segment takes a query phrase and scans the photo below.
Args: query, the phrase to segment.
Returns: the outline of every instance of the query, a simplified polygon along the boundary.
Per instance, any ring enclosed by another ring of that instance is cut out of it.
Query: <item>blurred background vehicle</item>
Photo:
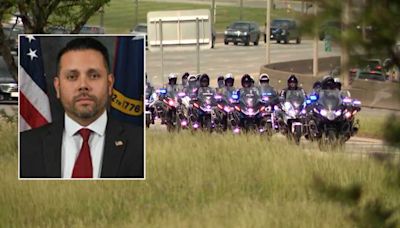
[[[83,25],[79,33],[82,34],[105,34],[105,29],[103,27],[90,25]]]
[[[385,71],[383,67],[382,66],[382,61],[379,59],[368,59],[362,65],[363,67],[358,70],[356,74],[355,79],[361,79],[374,80],[383,81],[387,80],[387,76]]]
[[[68,34],[71,32],[68,29],[63,26],[57,25],[53,25],[55,26],[48,26],[46,30],[45,29],[46,33],[53,34]]]
[[[237,21],[232,23],[232,24],[228,26],[224,33],[224,44],[227,45],[231,42],[233,42],[235,46],[239,43],[243,43],[244,45],[248,46],[250,42],[254,43],[254,45],[258,45],[261,34],[259,27],[259,26],[256,22],[248,21]]]
[[[2,56],[0,56],[0,103],[18,103],[18,85],[15,80],[11,75],[8,70],[5,62]]]
[[[146,48],[148,45],[148,39],[147,28],[147,24],[145,23],[141,23],[137,24],[131,31],[131,34],[137,36],[145,36],[146,40]]]
[[[295,39],[297,44],[301,42],[301,37],[297,22],[295,20],[291,19],[273,19],[271,23],[270,34],[270,39],[273,40],[277,40],[277,44],[284,40],[284,43],[288,43],[291,40]],[[264,41],[266,44],[266,31],[264,34]]]

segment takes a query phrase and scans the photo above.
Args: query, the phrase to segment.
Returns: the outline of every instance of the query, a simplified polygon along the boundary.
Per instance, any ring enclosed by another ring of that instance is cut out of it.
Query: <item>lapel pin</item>
[[[119,141],[115,141],[115,146],[122,146],[123,145],[123,141],[117,140]]]

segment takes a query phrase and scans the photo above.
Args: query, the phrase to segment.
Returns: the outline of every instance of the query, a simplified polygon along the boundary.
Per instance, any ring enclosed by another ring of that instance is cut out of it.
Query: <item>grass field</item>
[[[364,204],[368,199],[381,198],[385,206],[400,205],[400,190],[388,187],[387,182],[389,175],[385,167],[371,159],[344,155],[340,153],[322,153],[315,151],[304,152],[284,139],[277,138],[268,143],[256,136],[218,135],[198,134],[194,136],[189,133],[173,134],[151,130],[147,131],[147,181],[141,181],[17,181],[17,141],[15,124],[0,124],[0,136],[3,140],[0,155],[0,227],[133,227],[353,227],[354,225],[349,219],[350,207],[323,198],[313,189],[313,177],[318,176],[330,183],[346,186],[352,183],[363,184]],[[393,219],[400,219],[400,214],[396,213]]]
[[[135,23],[135,5],[133,0],[113,0],[105,7],[104,22],[106,33],[128,33]],[[147,12],[152,11],[176,10],[199,9],[211,9],[210,5],[174,3],[146,2],[139,1],[139,5],[138,22],[147,22]],[[239,7],[227,6],[217,6],[216,17],[216,30],[221,32],[232,22],[239,19]],[[259,8],[243,8],[243,20],[252,20],[258,22],[260,26],[264,26],[266,10]],[[280,17],[297,17],[298,13],[294,12],[288,13],[282,9],[272,10],[271,18]],[[100,23],[100,15],[94,15],[88,22],[88,24],[97,25]]]

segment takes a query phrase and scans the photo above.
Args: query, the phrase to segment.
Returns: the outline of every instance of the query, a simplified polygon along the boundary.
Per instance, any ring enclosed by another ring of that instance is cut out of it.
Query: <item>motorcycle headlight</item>
[[[341,110],[337,110],[335,113],[336,116],[340,116],[342,113],[342,111]]]
[[[292,110],[289,110],[288,114],[293,117],[297,116],[296,115],[296,111],[294,109],[290,109]]]
[[[327,110],[326,109],[322,109],[321,111],[320,109],[320,113],[322,116],[326,116],[327,114]]]
[[[228,31],[224,31],[224,34],[228,34]]]
[[[291,106],[290,102],[285,102],[284,105],[285,110],[289,110],[292,106]]]
[[[249,33],[245,32],[243,34],[244,36],[248,36],[246,35]]]

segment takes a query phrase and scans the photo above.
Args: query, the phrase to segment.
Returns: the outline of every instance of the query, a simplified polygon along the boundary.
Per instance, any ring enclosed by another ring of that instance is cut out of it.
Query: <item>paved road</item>
[[[266,61],[266,45],[262,42],[257,46],[245,46],[241,45],[235,46],[233,44],[225,45],[222,43],[217,43],[214,49],[200,50],[200,72],[206,72],[214,78],[221,73],[225,74],[229,72],[234,74],[235,77],[238,78],[245,73],[249,73],[255,76],[259,75],[259,69]],[[186,50],[182,51],[176,50],[164,50],[164,83],[168,74],[172,72],[182,73],[186,71],[191,73],[195,73],[197,68],[196,61],[196,50],[194,46],[191,50]],[[291,44],[277,44],[273,41],[271,47],[271,63],[278,62],[312,58],[313,48],[313,44],[312,40],[303,40],[301,44],[289,43]],[[163,81],[161,77],[161,51],[147,51],[146,58],[146,66],[149,79],[156,85],[161,85]],[[322,57],[336,56],[340,55],[340,48],[334,47],[332,52],[324,52],[322,40],[319,44],[319,56]]]

